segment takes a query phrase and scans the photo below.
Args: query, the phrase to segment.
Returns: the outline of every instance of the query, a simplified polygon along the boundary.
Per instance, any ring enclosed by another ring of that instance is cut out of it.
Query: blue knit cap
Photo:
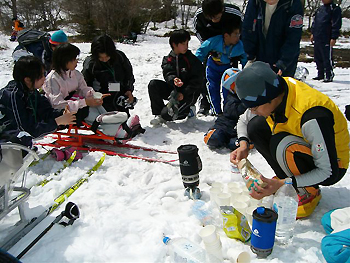
[[[49,41],[51,44],[56,45],[57,45],[68,42],[68,39],[66,34],[61,30],[54,32],[51,37]]]
[[[236,82],[236,92],[238,96],[242,102],[246,107],[250,108],[262,105],[267,103],[281,94],[284,90],[282,82],[284,80],[276,74],[270,67],[268,64],[260,61],[256,61],[250,66],[243,69],[237,77]]]

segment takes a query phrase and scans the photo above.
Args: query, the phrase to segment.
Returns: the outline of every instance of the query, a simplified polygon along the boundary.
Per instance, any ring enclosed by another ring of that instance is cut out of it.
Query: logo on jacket
[[[188,70],[184,67],[185,68],[181,68],[180,71],[182,73],[186,73],[187,71]]]
[[[315,147],[317,152],[323,152],[324,151],[324,147],[322,143],[319,143],[318,145],[317,143]]]
[[[294,15],[291,19],[290,26],[288,27],[293,28],[301,28],[303,25],[303,17],[301,15],[297,14],[298,15]]]

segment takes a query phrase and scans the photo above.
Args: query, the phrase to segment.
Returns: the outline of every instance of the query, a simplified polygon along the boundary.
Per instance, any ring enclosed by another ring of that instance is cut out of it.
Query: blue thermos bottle
[[[259,207],[253,211],[253,217],[252,229],[251,242],[251,248],[252,252],[256,254],[260,258],[264,258],[271,254],[273,247],[275,238],[276,224],[278,216],[276,212],[268,208],[263,207]]]

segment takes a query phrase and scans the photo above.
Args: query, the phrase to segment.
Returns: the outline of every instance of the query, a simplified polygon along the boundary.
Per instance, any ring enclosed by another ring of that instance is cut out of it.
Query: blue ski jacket
[[[336,39],[339,37],[342,24],[341,10],[340,7],[333,3],[329,3],[331,4],[326,4],[319,7],[315,14],[314,19],[311,30],[315,41],[325,43],[329,43],[331,39]]]
[[[275,70],[282,69],[282,76],[294,76],[300,50],[299,46],[301,38],[303,22],[303,8],[300,0],[279,0],[275,11],[272,15],[268,31],[265,37],[263,31],[265,20],[265,15],[266,3],[262,0],[249,0],[244,18],[242,30],[242,39],[245,51],[248,56],[248,60],[254,59],[268,63]],[[276,64],[277,69],[272,66]]]
[[[232,45],[226,46],[224,43],[224,39],[222,35],[218,35],[213,37],[212,37],[202,43],[200,47],[197,50],[195,56],[202,62],[207,58],[209,53],[211,53],[213,60],[222,64],[230,64],[232,60],[236,60],[240,61],[243,67],[244,67],[247,61],[247,56],[244,50],[242,41],[240,39],[236,45]]]

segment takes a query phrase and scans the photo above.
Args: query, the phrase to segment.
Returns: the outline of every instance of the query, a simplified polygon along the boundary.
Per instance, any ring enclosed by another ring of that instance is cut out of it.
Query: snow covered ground
[[[162,243],[163,235],[171,237],[185,237],[205,248],[198,233],[202,227],[191,211],[192,201],[183,195],[184,191],[179,167],[166,164],[146,162],[117,157],[108,156],[99,170],[68,199],[80,207],[81,217],[72,226],[66,227],[55,225],[21,260],[26,263],[51,262],[63,263],[98,262],[171,262],[166,253],[166,246]],[[168,39],[147,35],[139,35],[136,45],[118,44],[117,48],[125,52],[133,65],[136,80],[134,95],[140,100],[132,113],[140,116],[142,126],[146,129],[146,133],[135,138],[131,143],[167,150],[175,150],[182,144],[195,144],[199,149],[199,154],[203,163],[203,169],[200,173],[200,188],[203,194],[202,200],[209,202],[209,189],[212,182],[221,182],[225,184],[232,181],[242,182],[240,176],[234,176],[230,171],[229,150],[210,151],[203,142],[203,135],[214,122],[215,117],[204,117],[168,123],[155,129],[148,124],[152,118],[147,88],[150,80],[156,78],[162,79],[161,64],[162,57],[170,51]],[[323,198],[313,214],[309,218],[297,221],[293,243],[287,248],[275,245],[272,253],[267,259],[258,259],[251,252],[252,262],[324,262],[320,247],[320,243],[325,234],[320,223],[322,215],[332,209],[350,205],[350,171],[338,184],[328,187],[322,187]],[[28,213],[33,216],[39,215],[43,210],[53,204],[54,199],[77,180],[101,158],[101,153],[94,152],[88,154],[65,170],[56,178],[43,187],[33,187],[28,202]],[[306,81],[310,85],[331,97],[343,112],[350,99],[350,69],[336,68],[334,83],[324,83],[311,80],[316,74],[315,63],[300,63],[311,72]],[[12,77],[12,64],[11,53],[16,44],[7,41],[8,36],[1,35],[0,44],[6,43],[8,49],[0,50],[0,87],[4,87]],[[28,186],[34,185],[61,167],[61,163],[48,158],[29,170],[27,181]],[[14,255],[18,255],[39,233],[45,229],[64,208],[65,204],[43,221],[9,251]],[[228,248],[250,251],[249,244],[227,238],[223,231],[219,229],[225,262],[229,262],[227,258]],[[260,154],[253,150],[248,158],[266,177],[272,177],[273,173]],[[0,231],[4,231],[19,219],[16,210],[0,222]],[[78,69],[82,70],[82,63],[90,49],[90,43],[78,43],[81,52]],[[189,48],[195,52],[200,42],[193,36]],[[132,150],[132,154],[156,157],[153,153],[144,153],[139,150]],[[177,155],[157,154],[162,158],[173,158]]]

